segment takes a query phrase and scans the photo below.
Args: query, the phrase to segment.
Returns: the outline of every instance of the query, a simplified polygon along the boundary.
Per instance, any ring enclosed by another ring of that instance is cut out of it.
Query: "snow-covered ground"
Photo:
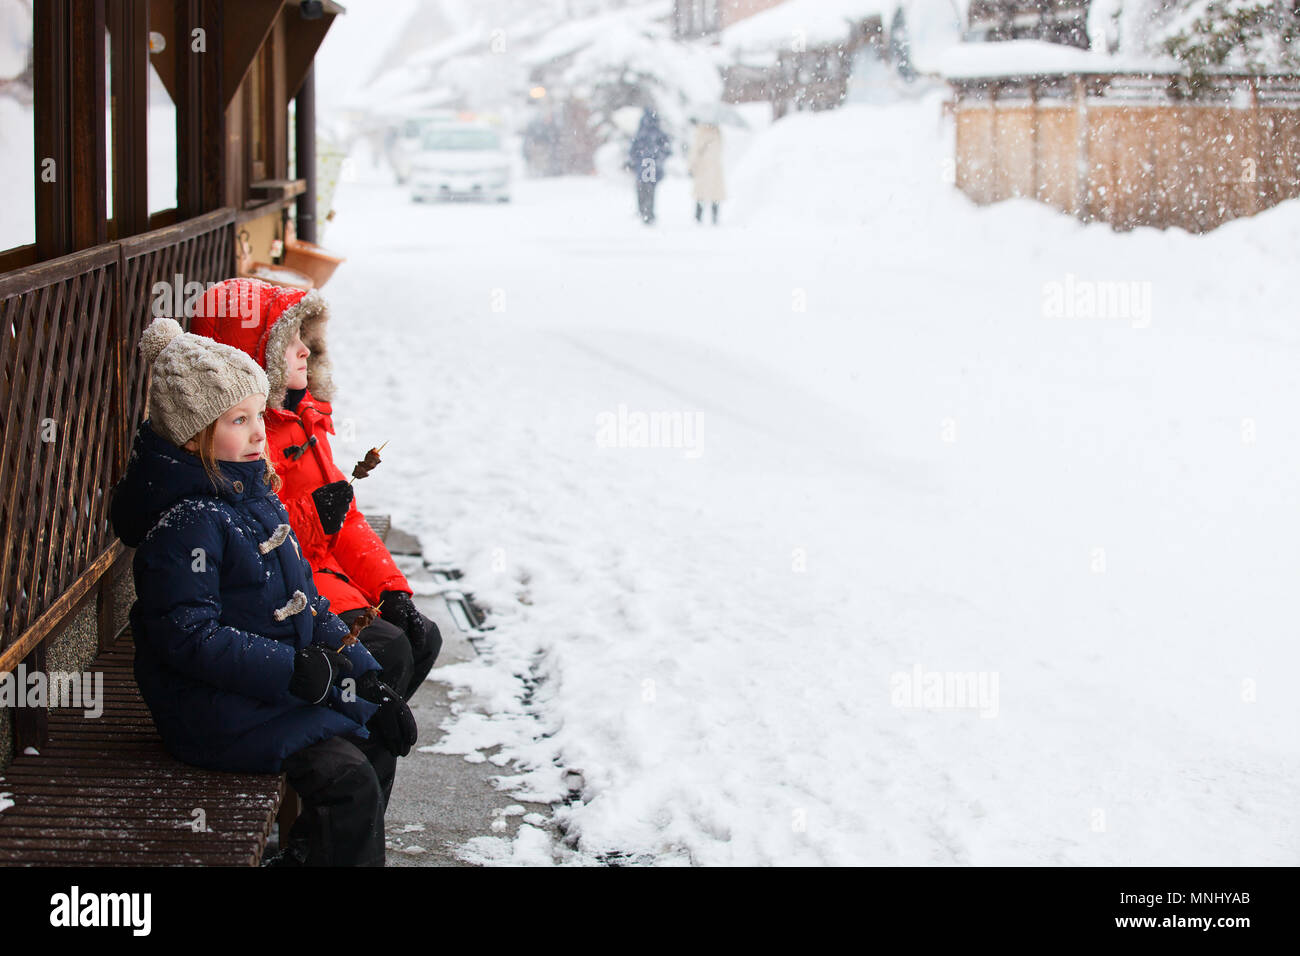
[[[459,565],[495,623],[486,658],[435,672],[493,703],[491,716],[466,710],[433,747],[479,761],[496,744],[502,784],[523,799],[557,801],[565,794],[562,767],[582,770],[584,798],[558,810],[566,842],[526,825],[515,842],[484,836],[463,849],[467,860],[593,863],[612,851],[663,864],[1296,864],[1299,698],[1287,681],[1300,670],[1290,606],[1300,551],[1294,251],[1300,247],[1300,202],[1205,235],[1086,226],[1026,200],[977,209],[948,183],[951,140],[934,96],[916,102],[789,116],[731,155],[722,226],[696,226],[683,179],[662,184],[654,229],[635,220],[632,183],[597,179],[521,180],[512,205],[414,205],[359,156],[356,180],[341,184],[328,245],[351,258],[329,285],[341,461],[387,439],[384,463],[358,490],[361,504],[419,532],[428,551]],[[679,415],[676,447],[636,447],[638,414]],[[1128,311],[1081,317],[1098,283],[1125,283]],[[975,699],[932,698],[916,691],[970,673]],[[529,672],[545,677],[528,708],[521,702]]]

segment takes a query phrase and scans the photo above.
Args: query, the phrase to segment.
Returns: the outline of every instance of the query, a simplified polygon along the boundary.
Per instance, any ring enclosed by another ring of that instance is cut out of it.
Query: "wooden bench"
[[[128,628],[88,669],[104,673],[103,714],[91,720],[79,709],[49,709],[49,741],[39,754],[18,754],[0,776],[0,793],[8,793],[13,805],[0,812],[0,865],[205,865],[258,866],[278,815],[284,809],[282,824],[291,822],[298,803],[281,774],[238,774],[201,770],[177,761],[166,752],[133,677],[134,648]]]
[[[104,674],[103,714],[88,719],[80,708],[48,710],[48,741],[38,754],[19,753],[0,775],[0,791],[14,805],[0,811],[0,865],[218,865],[257,866],[277,821],[283,836],[296,818],[300,801],[282,774],[237,774],[202,770],[177,761],[166,752],[133,677],[134,646],[128,626],[87,668]],[[382,541],[394,536],[389,515],[366,515]]]

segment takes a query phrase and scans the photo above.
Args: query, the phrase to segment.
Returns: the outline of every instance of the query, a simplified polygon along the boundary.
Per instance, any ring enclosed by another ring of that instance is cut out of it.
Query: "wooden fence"
[[[0,672],[12,671],[25,659],[29,670],[44,669],[44,644],[94,592],[97,596],[101,647],[109,641],[103,581],[125,553],[107,525],[111,489],[123,472],[135,426],[143,417],[148,372],[135,345],[153,312],[155,282],[217,282],[234,274],[234,212],[227,208],[160,230],[92,248],[0,276],[0,584]],[[26,708],[15,711],[17,746],[40,745],[45,735],[45,712]]]
[[[956,185],[979,204],[1023,196],[1039,200],[1087,221],[1104,221],[1119,229],[1177,226],[1193,232],[1206,232],[1233,218],[1248,216],[1300,194],[1300,76],[1216,75],[1190,95],[1180,78],[1159,75],[1087,74],[949,80],[955,91]]]

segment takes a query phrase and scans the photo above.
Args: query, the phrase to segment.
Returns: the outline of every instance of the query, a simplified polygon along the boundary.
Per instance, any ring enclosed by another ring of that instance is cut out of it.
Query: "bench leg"
[[[284,785],[284,792],[278,813],[277,821],[279,826],[278,835],[279,846],[282,850],[287,846],[290,829],[298,817],[300,810],[300,802],[298,794],[286,781]]]

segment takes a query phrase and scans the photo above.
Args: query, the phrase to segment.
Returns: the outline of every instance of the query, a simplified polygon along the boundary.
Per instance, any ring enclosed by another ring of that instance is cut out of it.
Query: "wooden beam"
[[[292,16],[294,20],[302,22],[296,6],[283,6],[268,39],[268,72],[265,91],[267,116],[266,145],[266,179],[286,179],[288,175],[288,105],[290,97],[286,91],[285,72],[285,55],[287,26],[286,15]]]
[[[286,6],[281,16],[289,18],[285,21],[285,76],[289,98],[295,98],[324,38],[334,21],[334,15],[328,14],[317,20],[304,20],[300,17],[296,6]]]
[[[222,55],[223,108],[228,107],[285,4],[285,0],[223,0]]]
[[[117,240],[148,230],[148,168],[147,159],[148,75],[148,5],[130,0],[108,0],[111,39],[113,95],[113,216]]]
[[[175,100],[177,113],[178,203],[181,218],[190,218],[223,207],[225,199],[226,115],[222,98],[221,5],[213,0],[176,0],[175,22],[178,39],[176,66],[179,98]],[[203,50],[195,50],[194,30],[204,30]]]
[[[79,250],[107,242],[106,121],[105,0],[73,0],[71,26],[71,80],[73,92],[70,121],[72,151],[72,249]]]
[[[38,261],[53,259],[72,251],[71,175],[73,166],[70,133],[71,90],[68,41],[71,13],[71,0],[47,0],[33,6],[34,170],[36,253]]]

